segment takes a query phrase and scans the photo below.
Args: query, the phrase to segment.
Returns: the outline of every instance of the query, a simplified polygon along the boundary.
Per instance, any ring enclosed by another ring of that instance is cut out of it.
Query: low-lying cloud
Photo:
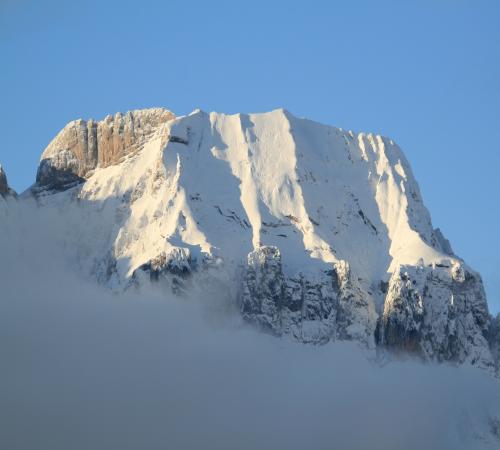
[[[500,423],[494,422],[500,415],[500,383],[479,370],[420,364],[412,361],[392,362],[382,366],[351,342],[312,347],[265,335],[245,325],[223,308],[210,307],[218,299],[206,298],[177,299],[154,287],[117,295],[83,280],[67,267],[48,230],[43,236],[32,227],[20,225],[15,229],[3,229],[0,239],[0,448],[29,450],[226,449],[306,449],[445,449],[500,448]]]

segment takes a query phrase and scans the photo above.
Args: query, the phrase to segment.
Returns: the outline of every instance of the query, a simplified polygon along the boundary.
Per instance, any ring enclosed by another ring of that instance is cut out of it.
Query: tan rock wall
[[[37,175],[37,184],[44,186],[60,184],[61,174],[64,175],[64,183],[70,180],[70,175],[74,175],[75,179],[88,177],[91,172],[98,167],[106,167],[120,162],[125,156],[138,150],[146,140],[164,123],[175,118],[174,114],[166,109],[158,108],[130,111],[125,114],[117,113],[113,116],[109,115],[102,121],[86,120],[79,119],[71,122],[65,126],[43,152],[39,169]]]

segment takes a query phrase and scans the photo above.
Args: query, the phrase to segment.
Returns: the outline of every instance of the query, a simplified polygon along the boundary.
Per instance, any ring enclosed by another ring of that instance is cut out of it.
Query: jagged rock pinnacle
[[[9,187],[6,175],[1,165],[0,166],[0,195],[4,196],[11,195],[15,195],[15,192]]]

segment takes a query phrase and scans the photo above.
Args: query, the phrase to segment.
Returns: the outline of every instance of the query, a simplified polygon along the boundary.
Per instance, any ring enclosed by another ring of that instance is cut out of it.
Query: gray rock
[[[391,277],[388,284],[382,313],[377,326],[377,315],[370,295],[364,291],[353,274],[347,262],[339,261],[330,269],[316,275],[304,274],[294,277],[287,277],[283,271],[280,250],[273,246],[263,246],[249,254],[241,293],[241,309],[244,319],[275,335],[289,335],[301,342],[324,343],[333,340],[353,340],[370,347],[376,342],[382,347],[391,351],[417,355],[428,361],[445,361],[462,364],[466,363],[490,370],[494,368],[494,361],[491,353],[500,354],[500,318],[490,330],[490,320],[484,290],[480,276],[460,263],[447,267],[401,266]],[[489,335],[492,351],[487,347]]]
[[[454,252],[448,239],[445,238],[442,232],[439,228],[437,228],[433,230],[432,239],[432,244],[436,247],[441,249],[445,254],[453,256]]]
[[[286,292],[286,284],[282,269],[281,255],[278,248],[273,246],[266,246],[251,252],[248,256],[248,265],[243,286],[242,303],[242,310],[243,318],[259,325],[264,329],[279,336],[283,333],[282,319],[282,310],[287,307],[291,313],[300,310],[302,306],[299,299],[289,298]]]
[[[283,272],[280,250],[273,246],[263,246],[249,254],[243,284],[241,299],[241,308],[244,319],[275,335],[289,335],[302,342],[323,343],[337,339],[358,341],[368,346],[372,346],[376,319],[376,315],[372,304],[351,275],[349,266],[345,261],[341,261],[328,270],[315,274],[300,274],[295,277],[286,277]]]
[[[191,278],[197,267],[197,263],[196,259],[192,257],[190,250],[187,248],[174,248],[170,253],[162,252],[156,257],[139,267],[133,274],[131,283],[138,285],[144,282],[144,277],[153,282],[164,281],[174,294],[181,294],[185,292],[188,284],[190,284]]]
[[[500,312],[496,317],[491,319],[490,331],[489,334],[489,342],[492,355],[495,361],[496,371],[500,376]]]
[[[196,247],[175,247],[168,252],[162,252],[134,271],[130,284],[137,286],[148,282],[161,283],[177,295],[182,295],[190,293],[194,295],[195,291],[199,287],[202,295],[208,295],[212,298],[219,296],[221,292],[228,292],[228,285],[227,280],[220,280],[222,259],[199,251],[193,251]]]
[[[489,350],[487,340],[490,324],[490,320],[484,290],[480,276],[459,262],[450,267],[427,267],[401,266],[399,270],[394,272],[390,280],[383,311],[378,330],[378,340],[381,345],[396,351],[402,351],[417,354],[427,360],[446,361],[461,363],[467,363],[489,369],[493,368],[493,359]]]

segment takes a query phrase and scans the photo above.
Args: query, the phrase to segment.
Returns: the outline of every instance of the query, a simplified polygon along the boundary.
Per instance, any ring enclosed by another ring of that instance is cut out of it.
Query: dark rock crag
[[[14,190],[13,190],[9,187],[6,175],[1,165],[0,166],[0,196],[6,197],[9,196],[15,196],[16,194]]]

